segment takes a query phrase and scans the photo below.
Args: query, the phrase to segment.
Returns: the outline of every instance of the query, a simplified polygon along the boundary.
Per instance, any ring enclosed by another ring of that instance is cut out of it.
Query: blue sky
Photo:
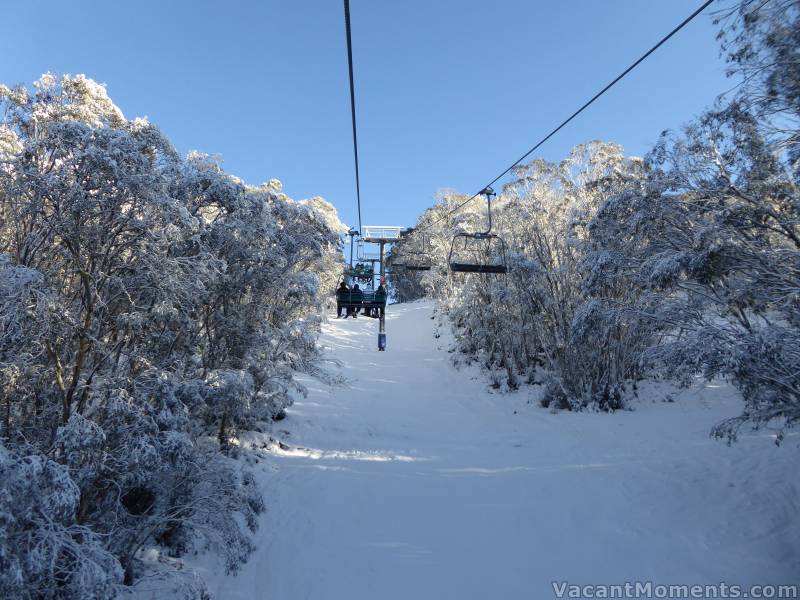
[[[223,156],[225,169],[251,183],[280,178],[287,194],[296,199],[321,195],[336,205],[344,222],[356,224],[355,198],[342,1],[336,0],[187,1],[143,0],[124,2],[34,0],[7,2],[0,9],[5,23],[0,41],[0,82],[28,84],[44,72],[82,73],[107,84],[110,95],[128,117],[146,116],[164,130],[182,153],[194,149]],[[412,225],[440,187],[475,193],[698,6],[700,0],[351,0],[364,224]],[[679,127],[729,87],[709,14],[703,14],[541,149],[535,156],[561,160],[573,145],[595,138],[622,143],[629,154],[644,154],[664,129]]]

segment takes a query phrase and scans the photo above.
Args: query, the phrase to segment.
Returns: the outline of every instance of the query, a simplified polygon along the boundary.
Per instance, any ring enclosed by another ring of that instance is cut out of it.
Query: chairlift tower
[[[380,250],[379,258],[380,266],[380,283],[385,286],[385,246],[399,241],[404,228],[393,226],[364,226],[362,236],[364,242],[379,244]],[[386,347],[385,310],[379,317],[378,351],[385,351]]]

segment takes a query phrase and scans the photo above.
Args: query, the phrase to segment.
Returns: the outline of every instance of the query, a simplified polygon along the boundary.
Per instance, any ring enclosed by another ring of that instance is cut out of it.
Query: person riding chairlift
[[[363,299],[363,293],[358,284],[355,284],[351,291],[351,299],[353,303],[360,303]],[[349,309],[348,314],[356,318],[360,309],[360,306],[354,306]]]
[[[385,315],[385,309],[383,308],[365,306],[363,309],[363,314],[372,318],[378,318]],[[375,302],[385,302],[386,296],[386,291],[384,285],[381,283],[374,293],[374,298]]]
[[[342,281],[337,289],[337,293],[342,293],[346,292],[349,293],[350,289],[344,281]],[[337,318],[341,318],[341,313],[344,306],[338,303],[337,310]]]
[[[386,298],[386,290],[382,282],[378,287],[375,292],[375,298],[376,302],[381,302],[385,304]],[[385,316],[385,307],[375,308],[375,316],[378,317],[378,316],[383,317]]]

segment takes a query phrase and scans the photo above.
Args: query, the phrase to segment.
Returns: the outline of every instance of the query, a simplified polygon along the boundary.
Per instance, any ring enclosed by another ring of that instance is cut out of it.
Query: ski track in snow
[[[298,400],[272,434],[283,442],[254,468],[263,485],[268,508],[257,534],[257,550],[237,576],[224,576],[218,566],[201,568],[217,598],[227,600],[537,599],[554,597],[551,581],[592,584],[650,581],[667,584],[738,583],[796,583],[800,570],[797,469],[800,437],[791,435],[779,448],[765,431],[744,437],[731,447],[708,436],[711,425],[740,411],[742,405],[729,386],[700,384],[695,391],[676,394],[676,403],[663,403],[664,387],[648,386],[633,410],[611,414],[553,414],[528,401],[536,387],[513,394],[491,393],[478,370],[452,368],[446,335],[434,340],[431,302],[391,306],[387,312],[388,352],[376,352],[378,320],[363,318],[327,322],[321,341],[330,357],[342,360],[347,387],[329,387],[308,379],[309,397]]]

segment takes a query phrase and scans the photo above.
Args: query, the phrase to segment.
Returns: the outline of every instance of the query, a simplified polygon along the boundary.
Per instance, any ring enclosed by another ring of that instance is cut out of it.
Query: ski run
[[[766,430],[744,436],[732,447],[708,436],[713,424],[742,410],[736,391],[724,384],[702,383],[687,392],[655,385],[642,388],[631,410],[608,413],[553,413],[536,404],[536,385],[511,394],[492,393],[479,370],[455,369],[450,361],[448,328],[436,329],[431,301],[392,306],[387,312],[388,352],[375,352],[378,321],[366,318],[327,321],[321,341],[329,358],[339,360],[343,385],[328,386],[306,379],[310,391],[269,434],[251,434],[240,441],[268,500],[253,554],[237,576],[225,576],[219,564],[206,557],[196,567],[217,598],[229,600],[291,600],[534,599],[555,597],[555,585],[620,584],[626,583],[758,585],[796,582],[799,572],[798,480],[785,474],[796,471],[799,438],[793,433],[777,448]]]

